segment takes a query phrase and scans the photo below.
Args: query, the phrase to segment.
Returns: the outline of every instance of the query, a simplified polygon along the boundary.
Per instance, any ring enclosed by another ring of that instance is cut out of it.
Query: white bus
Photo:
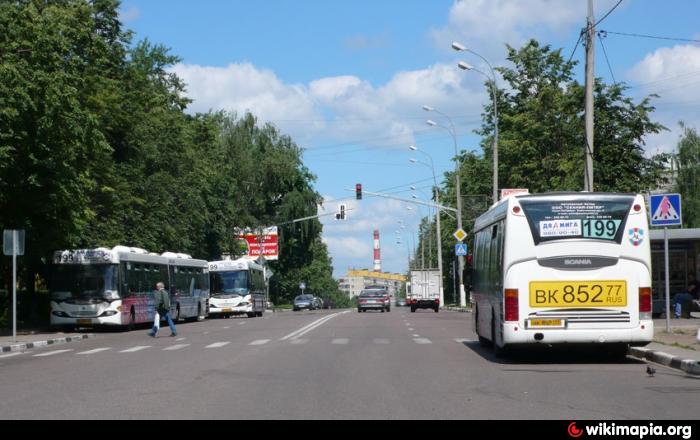
[[[265,309],[267,293],[267,282],[263,266],[249,259],[240,259],[236,260],[225,260],[209,262],[211,293],[209,304],[209,316],[217,315],[227,317],[245,314],[249,317],[262,316]]]
[[[642,346],[651,342],[653,333],[651,290],[651,265],[649,232],[644,199],[641,195],[602,193],[548,193],[537,195],[516,195],[503,199],[476,220],[472,275],[474,329],[482,345],[492,345],[496,354],[500,355],[509,347],[536,344],[605,344],[613,353],[624,354],[629,345]]]
[[[148,252],[142,249],[116,245],[113,249],[103,248],[55,251],[49,283],[51,312],[50,323],[52,327],[119,326],[131,329],[137,324],[152,323],[155,312],[153,294],[157,282],[163,282],[171,296],[171,314],[174,320],[201,320],[205,318],[209,293],[209,283],[207,261],[192,258],[188,255],[167,252],[161,255]]]

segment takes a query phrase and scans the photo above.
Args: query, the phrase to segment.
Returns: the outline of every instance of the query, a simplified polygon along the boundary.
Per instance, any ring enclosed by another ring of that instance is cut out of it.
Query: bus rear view
[[[536,344],[604,344],[622,355],[629,345],[647,345],[653,338],[653,322],[651,318],[651,273],[649,233],[644,198],[640,195],[597,193],[554,193],[511,197],[501,201],[475,222],[474,274],[475,328],[482,342],[491,342],[497,354],[510,346]]]

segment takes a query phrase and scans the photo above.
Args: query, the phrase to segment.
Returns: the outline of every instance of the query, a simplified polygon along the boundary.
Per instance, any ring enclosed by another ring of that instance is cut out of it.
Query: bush
[[[18,321],[17,326],[18,330],[23,329],[47,328],[49,324],[50,305],[49,300],[48,291],[38,291],[33,295],[28,294],[25,290],[17,290],[17,309]],[[6,329],[11,330],[12,322],[12,293],[5,290],[0,290],[0,329]]]

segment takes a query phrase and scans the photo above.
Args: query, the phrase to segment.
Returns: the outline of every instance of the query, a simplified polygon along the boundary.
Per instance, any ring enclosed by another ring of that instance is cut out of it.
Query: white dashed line
[[[109,350],[112,348],[107,347],[105,348],[99,348],[87,351],[85,351],[77,353],[79,355],[83,355],[99,353],[100,352]]]
[[[408,328],[409,331],[414,331],[414,328]]]
[[[177,344],[163,349],[163,351],[172,351],[181,349],[190,345],[191,344]]]
[[[413,334],[414,339],[416,337],[420,337],[420,335],[418,334]]]
[[[225,327],[222,328],[224,329],[229,329],[230,327],[229,326],[225,326]]]
[[[179,338],[175,340],[179,342],[180,341],[186,340],[185,339],[187,338],[181,337],[183,338]]]
[[[337,339],[333,339],[332,344],[334,344],[343,345],[348,344],[349,340],[346,338],[335,338]]]
[[[270,339],[264,339],[260,340],[256,340],[252,342],[249,344],[248,345],[254,346],[268,344],[266,343],[270,342]]]
[[[0,359],[12,357],[24,354],[23,352],[17,352],[8,354],[2,355],[0,355]]]
[[[45,353],[44,353],[33,355],[35,357],[43,357],[50,356],[62,353],[73,351],[72,349],[65,349],[63,350],[57,350]]]
[[[380,338],[376,338],[372,341],[376,344],[388,344],[390,343],[389,339]]]
[[[425,338],[415,338],[414,341],[415,343],[420,344],[432,344],[432,343],[429,339]]]
[[[211,344],[205,347],[206,348],[219,348],[227,345],[231,343],[227,341],[225,342],[219,342]]]
[[[123,350],[119,352],[121,353],[131,353],[140,351],[146,349],[151,348],[151,346],[138,346]]]
[[[309,341],[309,339],[292,339],[290,342],[291,344],[296,345],[300,345],[307,344]]]
[[[462,343],[467,342],[471,343],[472,342],[476,342],[476,340],[463,338],[458,338],[454,339],[455,342]]]

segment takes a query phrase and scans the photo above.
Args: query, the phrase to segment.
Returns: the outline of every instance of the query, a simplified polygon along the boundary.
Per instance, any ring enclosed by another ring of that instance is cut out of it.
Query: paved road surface
[[[468,313],[421,311],[411,314],[407,308],[393,308],[391,313],[344,311],[324,311],[266,314],[264,318],[217,319],[178,325],[178,338],[168,337],[167,325],[156,340],[147,336],[147,328],[127,333],[100,332],[97,338],[78,343],[0,356],[0,418],[79,418],[136,419],[147,418],[226,419],[273,418],[296,419],[428,419],[603,419],[607,418],[662,419],[697,418],[697,401],[700,394],[700,380],[660,366],[655,377],[647,377],[644,364],[634,360],[613,360],[591,354],[543,352],[500,360],[476,343]]]

